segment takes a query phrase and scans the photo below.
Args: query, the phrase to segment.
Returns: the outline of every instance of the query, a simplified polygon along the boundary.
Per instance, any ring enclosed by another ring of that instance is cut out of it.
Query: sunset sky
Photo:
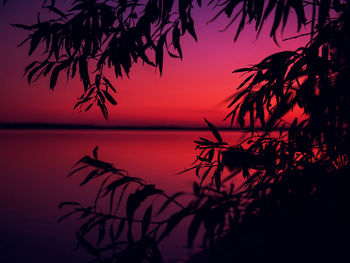
[[[35,22],[37,12],[42,1],[11,0],[6,6],[0,8],[0,28],[1,32],[0,67],[0,122],[37,122],[83,124],[142,126],[174,126],[197,127],[205,126],[204,117],[217,125],[228,126],[229,122],[223,123],[223,119],[229,111],[223,101],[232,94],[240,80],[239,74],[232,74],[233,70],[256,63],[271,53],[288,49],[293,50],[305,42],[305,38],[284,42],[280,41],[280,48],[267,36],[270,28],[267,24],[257,41],[253,27],[245,29],[235,44],[233,40],[235,29],[235,25],[222,34],[219,30],[225,27],[227,20],[222,19],[210,24],[205,23],[216,13],[207,8],[197,9],[193,13],[198,41],[197,44],[191,37],[187,37],[181,42],[184,56],[183,60],[166,57],[161,78],[159,72],[150,66],[137,65],[132,68],[130,79],[113,80],[118,92],[116,99],[118,103],[118,107],[109,107],[109,121],[105,120],[98,109],[93,109],[88,112],[80,113],[73,108],[77,98],[81,94],[82,86],[77,78],[66,85],[65,78],[60,79],[54,92],[48,89],[49,79],[43,79],[29,86],[23,74],[23,68],[34,59],[27,56],[28,51],[26,47],[15,47],[27,36],[25,31],[9,26],[10,23],[17,23],[30,24]],[[296,29],[296,24],[290,21],[283,36],[295,35]],[[33,56],[39,56],[41,52],[36,52]]]

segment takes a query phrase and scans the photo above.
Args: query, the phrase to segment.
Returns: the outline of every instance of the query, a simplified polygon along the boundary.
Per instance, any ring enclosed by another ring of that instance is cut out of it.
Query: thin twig
[[[282,41],[286,41],[299,38],[301,37],[310,35],[312,33],[304,33],[306,34],[302,34],[295,36],[291,37],[282,39]]]

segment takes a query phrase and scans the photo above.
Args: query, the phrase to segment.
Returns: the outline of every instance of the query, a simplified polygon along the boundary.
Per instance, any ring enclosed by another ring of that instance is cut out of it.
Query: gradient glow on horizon
[[[159,77],[159,72],[151,67],[138,64],[133,67],[129,78],[115,80],[114,83],[117,88],[117,98],[118,106],[109,108],[109,120],[105,121],[99,110],[93,107],[90,111],[80,113],[72,108],[81,94],[82,86],[77,78],[67,84],[64,76],[59,80],[55,91],[50,91],[48,87],[49,78],[41,80],[29,86],[23,74],[24,67],[36,58],[28,58],[26,47],[17,48],[17,46],[26,36],[27,32],[8,25],[14,23],[30,24],[35,22],[37,12],[40,8],[41,0],[30,1],[18,0],[12,0],[4,7],[0,7],[0,27],[2,38],[0,53],[1,60],[0,65],[0,122],[35,122],[137,126],[205,126],[204,117],[215,124],[221,126],[229,126],[229,121],[221,122],[229,112],[223,101],[232,94],[242,79],[239,74],[231,74],[235,69],[257,63],[271,53],[286,50],[294,50],[305,43],[307,39],[301,38],[284,42],[280,41],[280,48],[268,37],[270,25],[266,24],[258,39],[252,25],[246,28],[234,44],[233,39],[236,29],[235,24],[222,34],[219,30],[225,27],[228,20],[220,19],[212,23],[206,24],[215,13],[207,8],[197,9],[193,12],[198,42],[187,36],[181,43],[183,51],[183,61],[165,56],[163,71],[163,76]],[[285,30],[283,36],[296,35],[296,26],[291,15],[290,21]],[[36,52],[34,56],[38,57],[41,52]]]

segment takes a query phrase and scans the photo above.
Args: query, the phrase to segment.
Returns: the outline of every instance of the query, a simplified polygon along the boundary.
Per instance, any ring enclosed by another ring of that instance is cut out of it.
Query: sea
[[[61,222],[56,222],[67,210],[59,209],[59,204],[64,201],[76,201],[87,205],[95,198],[97,186],[94,182],[79,186],[84,177],[84,173],[66,177],[72,170],[77,161],[86,155],[91,155],[97,145],[98,159],[111,163],[117,168],[126,170],[129,175],[139,177],[161,189],[170,195],[179,191],[192,192],[193,182],[199,180],[193,171],[178,174],[182,171],[191,167],[196,155],[195,145],[194,141],[201,137],[215,140],[210,131],[186,130],[36,130],[0,130],[0,262],[34,262],[38,263],[73,262],[87,262],[93,258],[83,248],[77,248],[77,242],[75,234],[80,222],[78,218],[70,218]],[[161,244],[160,248],[165,262],[181,262],[194,251],[186,248],[186,231],[185,226],[181,226]],[[234,144],[244,137],[244,133],[237,131],[225,131],[221,132],[224,141]]]

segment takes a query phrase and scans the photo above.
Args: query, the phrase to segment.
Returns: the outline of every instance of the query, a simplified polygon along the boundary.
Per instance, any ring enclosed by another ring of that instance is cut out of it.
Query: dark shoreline
[[[170,126],[107,126],[84,124],[79,125],[75,124],[63,124],[41,123],[31,123],[0,123],[0,130],[61,130],[162,130],[166,131],[167,130],[171,131],[172,130],[177,131],[175,130],[182,131],[206,131],[209,129],[206,127],[192,127]],[[225,127],[218,127],[217,126],[218,130],[227,131],[249,131],[249,129],[245,129],[234,127],[229,128]],[[256,128],[256,130],[263,130],[260,128]]]

